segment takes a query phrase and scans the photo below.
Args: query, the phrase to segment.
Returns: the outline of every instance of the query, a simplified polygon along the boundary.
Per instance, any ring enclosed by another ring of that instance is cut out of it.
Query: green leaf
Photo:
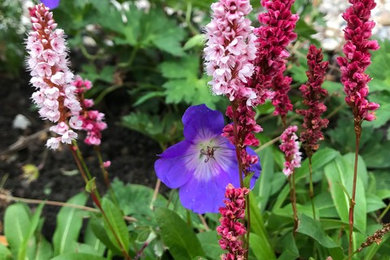
[[[92,248],[96,255],[102,256],[106,248],[104,244],[100,241],[94,233],[93,230],[91,221],[89,221],[86,228],[84,236],[84,242]]]
[[[188,50],[193,48],[196,47],[203,47],[205,43],[206,39],[204,34],[197,34],[190,38],[185,44],[183,48],[184,50]]]
[[[104,211],[107,218],[104,218],[104,225],[110,239],[118,248],[121,248],[127,251],[129,250],[130,242],[128,229],[122,213],[118,207],[107,198],[103,198],[102,203],[102,207]],[[113,232],[114,232],[119,240],[118,242]],[[113,231],[111,230],[110,226],[112,227]],[[107,222],[108,218],[109,223]]]
[[[168,248],[170,252],[175,259],[191,259],[197,256],[205,256],[205,254],[200,244],[200,243],[192,229],[174,212],[168,209],[164,208],[157,208],[155,211],[155,217],[158,224],[161,230],[161,237],[164,243]]]
[[[258,193],[260,203],[261,211],[264,211],[271,193],[272,185],[270,185],[274,178],[274,163],[272,153],[272,147],[267,147],[258,153],[261,163],[262,167],[262,171],[260,176],[260,180],[257,181],[255,186],[252,192],[257,195]],[[283,182],[286,180],[283,178]]]
[[[252,251],[256,257],[256,259],[276,259],[275,255],[274,254],[269,245],[268,239],[264,240],[266,238],[256,235],[258,234],[252,233],[251,233],[249,237],[250,241],[250,247]]]
[[[29,232],[29,229],[31,225],[30,217],[30,213],[28,207],[20,203],[10,205],[7,209],[5,213],[4,220],[4,232],[12,252],[14,256],[17,256],[22,244],[28,236]]]
[[[282,246],[283,250],[281,255],[279,256],[278,260],[287,260],[299,258],[299,252],[294,238],[292,232],[288,232],[281,241]]]
[[[43,236],[44,235],[39,235],[38,239],[37,240],[37,248],[35,254],[35,260],[48,260],[52,258],[53,254],[53,249],[51,245]]]
[[[177,61],[178,60],[173,61],[163,62],[160,66],[163,76],[169,79],[163,86],[165,88],[166,100],[167,103],[172,103],[176,104],[182,102],[193,105],[205,104],[211,108],[215,108],[215,105],[221,98],[212,94],[207,84],[209,80],[206,76],[200,77],[199,76],[200,58],[196,55],[188,55]]]
[[[65,253],[74,252],[76,249],[79,235],[82,224],[82,215],[86,213],[78,209],[67,207],[62,207],[57,216],[57,227],[54,233],[53,239],[54,253],[55,256]],[[85,205],[88,197],[85,193],[79,193],[66,202],[70,204],[81,205]]]
[[[65,254],[52,258],[52,260],[106,260],[106,258],[97,256],[92,254],[80,253],[68,253],[66,254]]]
[[[115,254],[120,255],[121,253],[120,248],[119,248],[112,242],[111,241],[107,234],[106,230],[104,228],[103,224],[101,220],[94,216],[91,216],[90,222],[89,223],[91,226],[91,228],[96,237],[110,250]]]
[[[198,238],[203,249],[206,254],[206,256],[210,258],[211,259],[219,259],[220,257],[224,252],[221,248],[218,242],[219,239],[216,231],[209,231],[207,232],[201,232],[197,234],[197,238]]]
[[[343,222],[348,223],[349,217],[349,199],[351,196],[353,177],[353,167],[348,163],[347,163],[343,157],[339,156],[333,161],[325,167],[325,174],[328,181],[333,201],[336,207],[338,213],[340,217]],[[366,204],[366,200],[364,186],[359,175],[357,179],[356,192],[357,195],[355,200],[356,202],[354,213],[355,219],[354,223],[354,227],[361,231],[364,235],[366,227],[366,211],[367,213]]]
[[[382,208],[386,207],[386,205],[382,200],[381,198],[376,195],[371,193],[367,193],[367,213],[374,212]]]
[[[300,214],[300,223],[297,232],[310,236],[323,246],[327,248],[334,248],[339,246],[328,236],[326,234],[323,230],[319,222],[303,214]]]
[[[6,247],[2,244],[0,244],[0,259],[6,260],[10,260],[12,259],[12,255],[8,248]]]
[[[261,243],[261,244],[254,249],[252,249],[258,252],[262,252],[266,258],[267,259],[271,260],[276,258],[274,254],[273,248],[271,246],[269,241],[267,232],[265,228],[260,209],[259,210],[258,204],[256,200],[256,197],[251,193],[249,193],[249,199],[251,223],[251,229],[256,236],[257,234],[257,238],[254,239],[262,242]]]
[[[31,223],[29,227],[27,235],[24,239],[20,247],[19,253],[18,256],[19,259],[26,259],[26,255],[28,247],[31,247],[31,245],[28,245],[29,241],[33,236],[38,226],[40,218],[40,216],[42,212],[44,204],[40,204],[37,208],[32,218],[31,219]]]
[[[313,173],[314,173],[322,169],[323,167],[336,158],[337,155],[339,155],[339,152],[333,149],[329,148],[324,148],[319,150],[315,153],[314,154],[312,158],[312,169]],[[296,182],[297,182],[301,179],[306,177],[309,173],[309,162],[306,158],[303,162],[301,167],[295,170],[295,174]]]
[[[143,221],[145,218],[149,218],[153,216],[153,213],[150,206],[153,196],[154,190],[148,187],[142,185],[132,184],[125,184],[117,179],[115,179],[112,184],[113,189],[119,202],[120,207],[126,215],[131,215],[138,219],[139,221]],[[167,206],[168,201],[159,193],[153,206]],[[147,225],[150,223],[146,223]]]

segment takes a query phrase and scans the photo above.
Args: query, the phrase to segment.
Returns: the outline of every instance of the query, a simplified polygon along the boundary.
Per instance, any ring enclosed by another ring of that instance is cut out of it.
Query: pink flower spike
[[[375,40],[370,40],[375,23],[370,20],[371,11],[376,5],[374,0],[348,0],[352,5],[344,12],[343,17],[347,22],[347,26],[344,30],[344,35],[346,42],[343,49],[345,57],[338,57],[337,60],[341,70],[341,81],[344,86],[344,91],[346,95],[345,101],[353,110],[355,121],[360,123],[364,120],[371,121],[375,119],[374,111],[379,108],[379,105],[368,101],[367,97],[369,93],[368,82],[372,79],[365,72],[371,61],[371,56],[370,51],[376,50],[380,47]]]
[[[252,100],[256,99],[256,94],[251,88],[246,85],[252,75],[254,70],[253,61],[255,57],[255,37],[252,33],[253,28],[249,19],[245,18],[252,9],[249,0],[221,0],[211,5],[213,13],[212,20],[206,27],[206,32],[207,42],[204,50],[205,58],[205,65],[207,74],[213,77],[212,81],[208,83],[212,86],[212,91],[217,95],[226,95],[230,101],[245,98],[249,106],[253,105]]]
[[[319,147],[318,142],[324,138],[322,131],[322,129],[327,127],[329,121],[320,117],[327,109],[323,102],[324,99],[328,94],[327,90],[323,89],[321,86],[324,81],[327,68],[328,68],[328,62],[323,62],[322,50],[317,48],[313,45],[311,45],[307,55],[307,63],[309,68],[306,73],[308,77],[308,82],[300,87],[300,90],[304,98],[303,103],[308,108],[304,110],[297,110],[297,113],[304,116],[304,121],[302,125],[304,129],[301,133],[300,138],[307,155],[309,158]]]
[[[257,96],[256,104],[259,105],[264,103],[266,99],[272,99],[272,103],[275,107],[275,115],[285,116],[287,112],[292,110],[292,105],[287,94],[290,89],[291,78],[284,75],[287,59],[289,55],[286,48],[296,37],[294,30],[298,19],[298,15],[292,14],[291,10],[294,0],[262,0],[261,3],[267,12],[259,14],[258,19],[261,25],[259,28],[254,29],[254,32],[257,37],[256,44],[257,47],[256,58],[254,62],[255,71],[252,83]]]
[[[87,145],[93,145],[97,146],[101,144],[101,138],[102,136],[101,131],[107,128],[107,124],[103,121],[105,115],[97,110],[88,110],[94,105],[93,100],[84,98],[84,93],[92,87],[92,83],[87,80],[83,80],[80,76],[76,76],[74,81],[72,82],[72,86],[75,87],[75,91],[81,103],[81,111],[77,122],[76,119],[72,120],[73,124],[78,126],[81,129],[87,132],[87,136],[84,141]]]
[[[282,152],[284,152],[286,161],[285,160],[283,172],[286,176],[291,176],[289,175],[293,174],[295,168],[299,168],[301,165],[301,152],[299,152],[299,145],[298,138],[296,134],[297,129],[298,130],[297,126],[290,126],[283,132],[280,138],[281,140],[281,144],[279,147]]]
[[[228,251],[228,253],[222,255],[221,258],[225,260],[244,259],[245,254],[246,250],[243,246],[243,240],[240,238],[247,233],[246,229],[243,223],[242,223],[245,217],[246,202],[245,198],[249,191],[247,188],[235,188],[231,183],[226,187],[226,191],[225,195],[226,199],[224,202],[226,207],[221,207],[219,210],[222,216],[221,215],[220,221],[221,225],[217,227],[217,231],[221,238],[219,242],[221,248]]]
[[[79,115],[80,108],[80,104],[75,95],[74,89],[69,87],[73,79],[73,73],[68,69],[67,54],[67,49],[63,31],[60,29],[55,29],[56,25],[53,19],[53,14],[42,3],[29,9],[30,13],[32,25],[32,29],[29,33],[26,45],[29,55],[27,63],[32,77],[30,82],[36,90],[31,97],[38,107],[40,116],[46,120],[52,121],[55,125],[50,128],[57,136],[49,139],[46,145],[51,149],[57,149],[61,143],[70,144],[73,140],[77,138],[77,134],[71,129],[78,129],[69,121],[71,116]]]

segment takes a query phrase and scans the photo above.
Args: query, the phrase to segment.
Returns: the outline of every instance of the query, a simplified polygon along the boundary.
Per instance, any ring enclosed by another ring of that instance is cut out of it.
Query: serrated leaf
[[[86,214],[79,209],[67,207],[62,207],[57,216],[57,226],[53,237],[54,255],[56,256],[64,253],[75,252],[79,235],[82,224],[82,214]],[[66,202],[70,204],[81,205],[85,205],[88,197],[85,193],[79,193]]]
[[[107,198],[103,198],[102,203],[102,207],[108,219],[104,218],[104,225],[110,239],[113,244],[114,244],[119,248],[123,249],[127,251],[129,250],[130,242],[128,229],[124,219],[122,213],[118,207]],[[116,236],[112,233],[115,232]],[[109,227],[111,226],[113,230]],[[117,237],[119,241],[115,238]]]
[[[161,237],[164,243],[169,249],[170,252],[175,259],[191,259],[197,256],[205,256],[205,254],[200,244],[200,243],[192,229],[174,212],[168,209],[164,208],[157,208],[155,211],[156,220],[161,230]]]

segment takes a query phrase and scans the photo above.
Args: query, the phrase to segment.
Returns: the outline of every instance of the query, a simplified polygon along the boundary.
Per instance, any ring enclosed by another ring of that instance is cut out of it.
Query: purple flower
[[[45,6],[51,9],[57,8],[59,6],[60,0],[40,0]]]
[[[221,136],[224,125],[224,119],[222,113],[209,109],[206,105],[190,106],[183,115],[182,120],[184,127],[184,140],[170,147],[160,155],[160,159],[155,162],[155,170],[157,175],[165,185],[173,189],[178,188],[180,199],[184,207],[192,210],[197,213],[204,213],[208,212],[217,213],[219,208],[223,206],[224,197],[226,186],[230,183],[234,186],[239,187],[238,165],[234,146],[225,137]],[[261,169],[260,163],[252,165],[250,170],[255,173],[251,181],[251,187],[253,187],[256,180],[259,177]],[[257,155],[254,151],[248,148],[247,150],[250,155]]]

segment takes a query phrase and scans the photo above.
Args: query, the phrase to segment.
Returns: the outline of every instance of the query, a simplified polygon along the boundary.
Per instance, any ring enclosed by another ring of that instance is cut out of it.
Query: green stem
[[[355,137],[356,135],[355,144],[355,159],[354,168],[353,181],[352,192],[352,196],[350,200],[349,217],[349,240],[348,255],[348,259],[352,259],[353,251],[353,237],[354,215],[354,209],[356,202],[355,203],[356,193],[357,178],[358,162],[358,158],[359,148],[361,133],[361,122],[355,119],[354,121]]]
[[[92,177],[81,153],[78,146],[76,141],[73,141],[71,146],[70,144],[69,147],[76,162],[76,164],[86,184],[92,179]],[[124,247],[109,220],[106,214],[101,205],[101,199],[97,189],[93,189],[90,194],[92,199],[102,214],[106,221],[110,229],[118,243],[124,256],[126,260],[131,260],[131,258],[128,254],[126,249]]]
[[[299,218],[298,220],[298,215],[296,203],[296,196],[295,177],[295,173],[293,172],[289,177],[288,179],[290,184],[290,198],[292,206],[293,214],[294,225],[293,232],[293,236],[295,237],[298,228]]]
[[[390,204],[388,204],[388,206],[386,208],[381,214],[378,219],[380,222],[383,218],[387,213],[390,209]]]
[[[102,155],[100,150],[100,146],[94,146],[94,149],[96,153],[98,158],[99,164],[104,180],[106,186],[109,191],[111,197],[116,205],[119,205],[119,203],[115,194],[112,188],[107,169],[104,166],[104,162],[102,158]]]
[[[316,214],[314,200],[314,190],[312,176],[312,156],[310,156],[308,157],[309,163],[309,194],[311,202],[313,214],[313,218],[315,221],[316,217]]]

